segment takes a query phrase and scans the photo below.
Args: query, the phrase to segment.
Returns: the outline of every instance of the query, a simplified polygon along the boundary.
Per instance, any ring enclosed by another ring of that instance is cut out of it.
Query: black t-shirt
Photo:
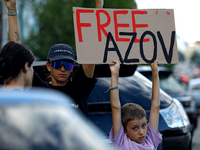
[[[75,107],[78,107],[87,117],[88,112],[87,107],[87,100],[90,94],[94,87],[97,80],[94,78],[88,78],[84,73],[84,72],[81,65],[78,70],[75,72],[73,77],[71,82],[69,79],[65,86],[54,86],[44,81],[40,78],[36,72],[34,72],[33,82],[33,86],[44,87],[50,88],[61,91],[68,95],[69,96],[76,102]]]

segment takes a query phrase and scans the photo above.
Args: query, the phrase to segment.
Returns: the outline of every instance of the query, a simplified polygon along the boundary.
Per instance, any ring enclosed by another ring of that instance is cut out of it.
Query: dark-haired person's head
[[[0,76],[3,81],[4,81],[4,85],[6,85],[10,84],[11,81],[14,80],[18,79],[20,75],[23,75],[23,82],[24,86],[28,86],[32,83],[33,73],[33,62],[35,57],[34,56],[32,52],[25,46],[24,45],[13,42],[8,42],[2,49],[0,52]]]

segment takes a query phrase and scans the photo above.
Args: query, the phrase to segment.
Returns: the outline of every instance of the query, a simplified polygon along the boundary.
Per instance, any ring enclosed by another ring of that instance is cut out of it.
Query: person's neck
[[[8,81],[10,82],[5,81],[4,86],[3,84],[2,90],[5,90],[10,91],[16,89],[18,89],[22,91],[24,90],[24,81],[20,78],[16,78],[18,79],[12,79]]]
[[[53,80],[49,82],[51,85],[56,86],[65,86],[67,82],[67,81],[62,82],[58,82],[58,81],[51,79]]]

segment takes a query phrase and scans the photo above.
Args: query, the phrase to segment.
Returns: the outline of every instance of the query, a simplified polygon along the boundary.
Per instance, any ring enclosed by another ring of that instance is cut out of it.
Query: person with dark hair
[[[72,104],[74,107],[79,108],[87,117],[87,100],[96,83],[96,80],[93,75],[94,74],[95,64],[82,64],[77,70],[77,71],[72,74],[75,63],[76,62],[74,53],[72,49],[69,45],[61,43],[60,44],[56,44],[50,48],[47,58],[47,62],[46,65],[48,70],[51,74],[51,81],[49,82],[44,81],[40,78],[36,72],[34,72],[34,75],[32,85],[34,86],[52,88],[63,92],[70,96],[75,102],[76,103]],[[11,23],[9,23],[9,31],[10,41],[15,41],[21,43],[20,33],[19,30],[18,23],[16,15],[17,15],[16,4],[16,0],[4,0],[5,3],[8,9],[8,15],[13,15],[8,18]],[[99,4],[102,1],[98,1]],[[70,75],[72,78],[69,79]],[[98,6],[97,2],[96,5]]]
[[[13,42],[8,42],[2,49],[0,52],[0,77],[3,82],[3,87],[0,89],[5,90],[7,90],[12,91],[10,90],[18,89],[23,91],[26,86],[28,90],[32,86],[33,72],[33,66],[34,56],[32,52],[26,47],[20,44]]]

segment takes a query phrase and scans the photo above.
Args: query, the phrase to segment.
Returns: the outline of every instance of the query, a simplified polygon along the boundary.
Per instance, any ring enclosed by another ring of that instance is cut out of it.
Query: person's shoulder
[[[22,90],[15,88],[17,89],[9,90],[4,90],[0,88],[0,92],[6,93],[15,92],[21,92],[19,93],[24,92]]]
[[[147,132],[155,132],[156,134],[156,132],[153,127],[152,127],[150,123],[148,123],[147,128]]]
[[[162,139],[162,137],[160,133],[159,132],[159,131],[156,132],[152,126],[150,125],[152,124],[148,124],[147,129],[147,135],[146,140],[153,144],[154,147],[157,147],[161,141]]]
[[[117,133],[115,137],[114,138],[113,126],[111,129],[109,134],[109,138],[112,140],[115,145],[121,145],[121,143],[124,139],[126,136],[125,132],[124,134],[124,129],[122,125],[121,126]]]

